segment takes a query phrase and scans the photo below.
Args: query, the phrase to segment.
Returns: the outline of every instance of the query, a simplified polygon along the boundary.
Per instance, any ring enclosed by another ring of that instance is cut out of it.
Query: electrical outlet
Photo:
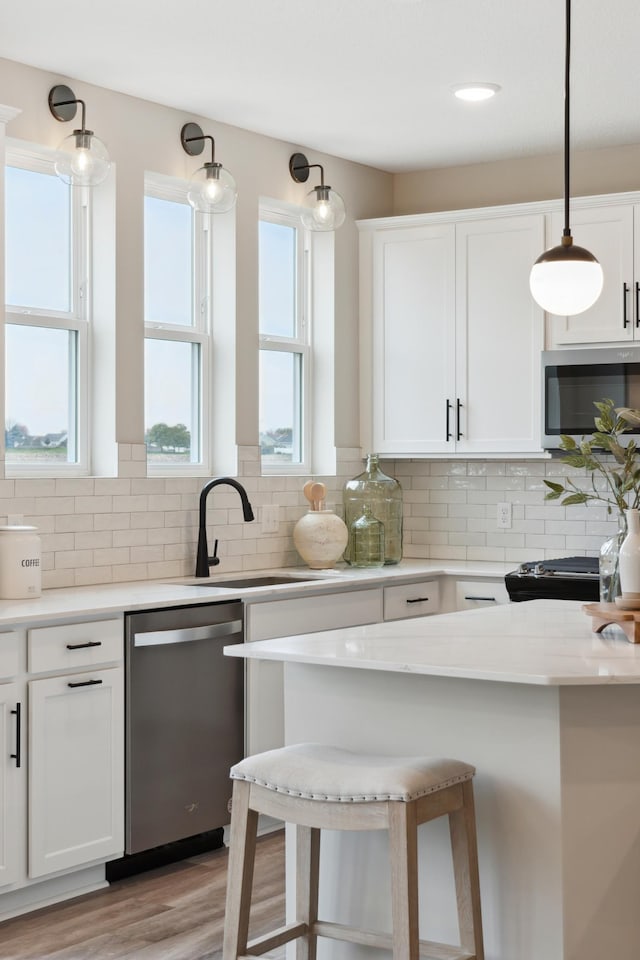
[[[512,506],[510,502],[498,502],[497,507],[497,528],[509,529],[512,525]]]
[[[262,506],[261,515],[261,527],[262,533],[277,533],[279,530],[280,516],[280,506],[277,504],[266,504]]]

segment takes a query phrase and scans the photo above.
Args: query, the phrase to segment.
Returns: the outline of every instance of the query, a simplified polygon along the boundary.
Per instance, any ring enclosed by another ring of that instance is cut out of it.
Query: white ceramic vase
[[[330,510],[309,510],[296,524],[293,531],[294,544],[301,557],[311,569],[327,569],[333,567],[336,561],[342,556],[348,540],[348,530],[342,519]]]
[[[629,596],[633,598],[640,598],[640,511],[636,509],[628,509],[626,512],[628,532],[620,548],[619,557],[619,566],[620,586],[623,596]]]

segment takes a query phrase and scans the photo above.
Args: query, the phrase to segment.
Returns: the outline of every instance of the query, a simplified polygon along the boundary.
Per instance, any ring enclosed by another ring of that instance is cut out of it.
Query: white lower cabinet
[[[379,622],[383,619],[383,588],[364,590],[247,604],[245,616],[245,638],[247,642]],[[283,692],[283,663],[256,660],[247,662],[246,733],[246,751],[248,755],[283,746],[284,741]]]
[[[23,764],[21,728],[22,712],[25,706],[25,684],[0,681],[0,740],[3,750],[3,761],[0,765],[0,886],[14,883],[20,878],[23,867],[23,855],[26,819],[23,800],[26,777]]]
[[[476,579],[472,580],[457,580],[455,584],[455,610],[471,609],[499,604],[509,603],[510,599],[503,579]]]
[[[422,616],[433,614],[440,612],[440,587],[437,579],[393,585],[384,588],[384,621]]]
[[[29,683],[29,876],[33,878],[118,854],[123,850],[124,820],[122,747],[124,736],[124,707],[123,672],[120,667],[34,680]]]
[[[107,619],[41,626],[0,633],[0,741],[4,749],[4,760],[0,767],[0,892],[8,894],[10,916],[37,902],[30,889],[46,880],[65,885],[63,874],[119,856],[124,850],[124,699],[123,626],[121,616]],[[46,899],[57,899],[54,889],[42,895]]]

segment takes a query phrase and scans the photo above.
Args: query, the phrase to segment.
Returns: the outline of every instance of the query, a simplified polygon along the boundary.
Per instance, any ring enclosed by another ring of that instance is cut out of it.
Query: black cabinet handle
[[[428,597],[418,597],[416,598],[407,598],[406,601],[407,604],[420,603],[424,602],[428,602],[430,598]]]
[[[478,596],[468,595],[463,597],[465,600],[476,601],[484,601],[497,603],[496,597],[490,596]]]
[[[452,435],[450,431],[450,412],[452,405],[448,398],[446,401],[446,433],[445,440],[448,442],[451,438]]]
[[[636,328],[640,327],[640,282],[636,281],[635,286],[635,308],[636,318],[635,322]]]
[[[104,682],[100,679],[90,679],[92,680],[73,682],[68,682],[68,687],[73,688],[85,687],[89,686],[100,685]]]
[[[65,647],[69,650],[75,650],[95,647],[99,647],[103,644],[101,641],[88,641],[80,643],[73,644],[67,643]]]
[[[9,755],[11,758],[15,759],[17,768],[21,768],[21,703],[17,702],[15,710],[11,710],[11,714],[16,716],[16,752]]]
[[[456,440],[459,441],[462,436],[460,428],[460,412],[462,405],[459,399],[456,399]]]
[[[627,295],[629,291],[629,286],[625,283],[623,283],[623,328],[626,328],[630,322],[627,316]]]

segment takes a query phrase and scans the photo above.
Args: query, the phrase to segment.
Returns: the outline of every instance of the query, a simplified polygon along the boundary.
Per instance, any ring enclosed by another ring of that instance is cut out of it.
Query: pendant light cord
[[[569,210],[570,184],[570,161],[569,157],[570,151],[569,143],[570,135],[570,58],[571,36],[571,0],[566,0],[566,33],[565,56],[565,86],[564,151],[564,222],[563,237],[571,238]]]

